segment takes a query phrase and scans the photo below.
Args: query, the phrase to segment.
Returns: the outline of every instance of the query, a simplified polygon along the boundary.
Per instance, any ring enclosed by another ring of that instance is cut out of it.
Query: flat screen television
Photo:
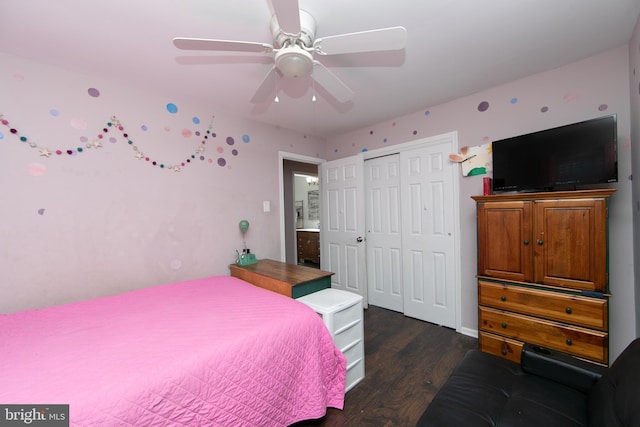
[[[617,163],[617,117],[616,114],[492,142],[493,174],[493,192],[510,192],[576,190],[596,184],[618,182]]]

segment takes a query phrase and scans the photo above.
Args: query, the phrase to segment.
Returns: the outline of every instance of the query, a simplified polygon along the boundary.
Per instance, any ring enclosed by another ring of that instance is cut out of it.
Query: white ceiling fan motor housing
[[[271,29],[274,41],[274,46],[280,50],[275,53],[275,63],[277,68],[285,77],[296,78],[308,76],[312,73],[314,64],[312,54],[304,48],[311,48],[315,39],[316,23],[313,17],[306,11],[300,9],[300,34],[288,34],[281,29],[275,15],[271,19]]]
[[[311,48],[315,39],[316,29],[317,28],[315,20],[306,10],[299,10],[300,18],[300,34],[293,34],[287,33],[280,28],[276,15],[273,15],[271,21],[270,26],[273,38],[273,43],[275,48],[281,48],[288,44],[295,44],[295,42],[299,42],[307,48]]]

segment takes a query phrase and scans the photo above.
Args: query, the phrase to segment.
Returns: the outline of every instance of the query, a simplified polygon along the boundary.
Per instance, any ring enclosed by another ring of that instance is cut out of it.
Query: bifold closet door
[[[402,273],[401,207],[400,186],[399,153],[386,156],[365,160],[366,218],[367,238],[366,242],[368,295],[370,304],[394,311],[403,312]]]
[[[455,285],[456,281],[455,243],[454,236],[455,229],[454,194],[454,167],[447,157],[452,151],[452,143],[442,143],[431,146],[400,152],[401,193],[402,205],[402,241],[404,313],[408,316],[445,326],[455,328],[456,323]]]

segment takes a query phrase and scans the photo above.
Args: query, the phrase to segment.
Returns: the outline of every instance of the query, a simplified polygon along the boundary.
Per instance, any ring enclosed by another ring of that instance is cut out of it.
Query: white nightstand
[[[346,291],[328,288],[301,297],[297,299],[311,308],[320,315],[332,336],[336,345],[345,356],[347,361],[347,375],[345,392],[348,391],[364,378],[365,374],[363,303],[362,296]]]

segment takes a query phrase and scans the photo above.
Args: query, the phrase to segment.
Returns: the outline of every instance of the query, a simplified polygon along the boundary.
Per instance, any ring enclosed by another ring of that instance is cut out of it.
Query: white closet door
[[[398,153],[365,161],[366,214],[367,238],[366,243],[368,296],[370,304],[403,313],[402,272],[402,260],[400,178],[400,157]]]
[[[402,186],[402,235],[404,283],[404,313],[409,316],[452,328],[456,328],[455,275],[456,269],[454,231],[455,224],[454,199],[454,165],[447,159],[453,148],[451,141],[435,145],[400,152],[400,163]]]
[[[332,287],[353,292],[363,296],[364,307],[367,307],[367,290],[365,236],[364,192],[364,160],[362,154],[320,164],[319,170],[321,179],[320,184],[322,214],[320,219],[321,239],[321,269],[335,273],[331,278]]]

